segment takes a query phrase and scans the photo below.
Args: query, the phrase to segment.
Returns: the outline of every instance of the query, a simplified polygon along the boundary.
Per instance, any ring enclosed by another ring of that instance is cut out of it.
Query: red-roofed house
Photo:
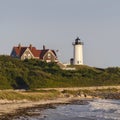
[[[35,46],[34,48],[30,43],[30,46],[28,47],[21,46],[20,44],[17,46],[13,47],[12,51],[10,56],[16,58],[18,58],[22,60],[27,59],[38,59],[48,62],[58,62],[57,57],[57,56],[54,50],[47,49],[46,50],[44,45],[42,50],[37,50]]]

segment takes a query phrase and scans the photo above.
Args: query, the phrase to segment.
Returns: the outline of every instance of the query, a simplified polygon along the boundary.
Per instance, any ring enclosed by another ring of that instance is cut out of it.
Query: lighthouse
[[[83,41],[82,43],[80,39],[78,36],[75,40],[75,42],[73,42],[74,51],[73,54],[73,64],[76,65],[83,65]]]

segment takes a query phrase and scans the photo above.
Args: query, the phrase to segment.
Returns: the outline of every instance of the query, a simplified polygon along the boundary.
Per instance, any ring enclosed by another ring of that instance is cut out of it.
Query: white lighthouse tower
[[[81,41],[78,36],[75,40],[74,44],[73,42],[74,49],[74,53],[73,58],[74,56],[73,60],[73,64],[76,65],[83,65],[83,42],[81,42]]]

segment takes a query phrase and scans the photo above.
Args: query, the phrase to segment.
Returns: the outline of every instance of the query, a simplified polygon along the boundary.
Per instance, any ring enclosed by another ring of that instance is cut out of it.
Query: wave
[[[25,119],[22,118],[22,120],[24,120],[28,119],[26,120],[120,120],[120,100],[106,100],[98,99],[97,101],[97,99],[93,101],[89,101],[89,104],[85,105],[74,105],[76,104],[72,105],[71,104],[69,105],[60,105],[55,108],[57,109],[50,109],[52,108],[42,111],[42,114],[38,116],[31,116],[25,117]],[[15,119],[17,120],[21,120],[21,119]],[[36,111],[35,109],[34,111]]]

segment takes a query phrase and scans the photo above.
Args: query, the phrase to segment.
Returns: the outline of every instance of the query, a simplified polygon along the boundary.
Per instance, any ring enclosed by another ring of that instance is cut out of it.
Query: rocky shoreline
[[[88,101],[96,99],[115,99],[120,100],[120,90],[118,89],[106,89],[84,90],[82,91],[78,89],[79,90],[62,90],[59,95],[58,97],[49,99],[43,99],[36,101],[24,100],[26,99],[20,100],[8,100],[4,99],[0,100],[0,120],[14,120],[14,118],[16,118],[22,115],[23,116],[27,116],[25,115],[31,116],[39,114],[39,115],[42,113],[35,113],[31,111],[36,108],[40,110],[38,111],[41,111],[45,109],[52,108],[54,109],[57,106],[55,105],[64,104],[77,104],[84,105],[88,104]],[[38,93],[33,93],[36,94],[38,95]],[[45,90],[45,92],[44,95],[46,92]],[[24,94],[26,94],[25,92]]]
[[[26,116],[30,116],[28,117],[33,116],[40,116],[42,111],[46,109],[50,109],[48,108],[53,109],[55,109],[57,105],[58,106],[62,104],[63,105],[69,104],[82,105],[86,105],[90,103],[88,102],[93,100],[91,99],[84,99],[82,100],[75,98],[76,99],[72,99],[68,101],[64,102],[62,100],[61,104],[60,102],[56,103],[53,103],[41,104],[31,107],[21,108],[23,109],[17,109],[16,112],[5,114],[0,116],[0,120],[9,120],[20,119],[22,115],[23,118],[24,116],[24,120],[25,120]],[[34,111],[36,109],[40,112],[34,112]]]
[[[16,104],[17,108],[19,106],[19,108],[10,112],[10,111],[7,113],[2,112],[4,113],[0,115],[0,120],[12,120],[18,118],[22,115],[23,116],[27,116],[25,115],[29,116],[33,116],[38,114],[37,113],[34,113],[33,110],[37,108],[39,111],[41,111],[45,109],[49,109],[50,108],[55,109],[56,107],[57,106],[61,104],[82,104],[80,105],[88,104],[87,99],[85,100],[86,99],[82,100],[77,98],[72,99],[74,98],[70,99],[72,98],[64,98],[64,99],[59,98],[56,100],[50,100],[49,102],[49,100],[43,103],[42,101],[37,102],[35,105],[35,102],[33,106],[32,104],[34,103],[25,103],[26,105],[26,107],[21,106],[17,104],[15,103],[6,104],[4,104],[8,106],[8,108],[9,110],[9,107],[14,105]],[[40,116],[40,112],[38,113]],[[21,104],[23,104],[22,102]],[[1,104],[0,106],[1,108]]]
[[[47,104],[43,105],[40,105],[32,107],[23,108],[21,109],[17,109],[15,113],[11,113],[2,115],[0,116],[0,120],[7,120],[20,119],[20,116],[23,116],[25,119],[25,116],[36,116],[41,114],[40,111],[45,110],[43,109],[55,108],[54,104]],[[39,110],[39,113],[32,112],[35,110],[33,109],[38,109]]]

